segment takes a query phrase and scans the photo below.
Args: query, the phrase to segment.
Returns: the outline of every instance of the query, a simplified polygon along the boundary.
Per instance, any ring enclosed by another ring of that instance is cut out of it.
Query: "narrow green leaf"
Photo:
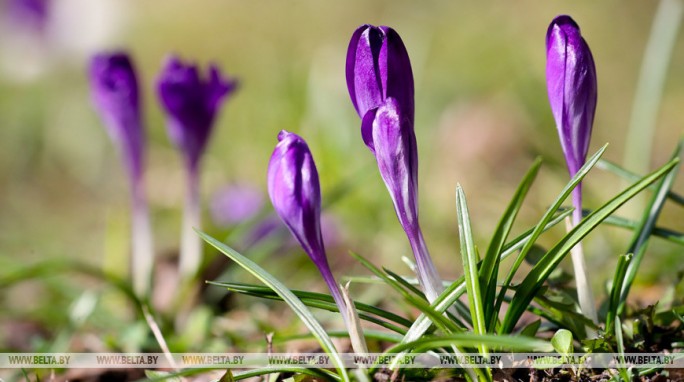
[[[619,257],[610,293],[606,318],[606,327],[605,331],[609,333],[613,331],[613,325],[616,321],[618,310],[620,303],[621,293],[626,275],[627,268],[632,258],[632,254],[626,254]]]
[[[628,371],[624,368],[625,358],[625,348],[624,344],[622,327],[621,322],[619,317],[615,317],[615,333],[620,362],[618,366],[618,371],[624,382],[628,382],[632,380],[629,375]]]
[[[464,193],[460,185],[457,185],[456,192],[457,216],[459,231],[462,261],[470,310],[472,319],[472,325],[475,334],[482,335],[486,333],[486,323],[480,288],[478,269],[477,270],[478,257],[474,247],[474,243],[470,223],[469,213]],[[481,345],[478,350],[484,355],[489,354],[485,345]]]
[[[640,192],[650,184],[672,171],[677,165],[679,160],[675,159],[631,186],[617,196],[585,218],[558,242],[532,269],[524,279],[514,296],[508,309],[499,331],[501,333],[510,333],[520,317],[534,297],[546,279],[570,250],[605,219],[621,206]]]
[[[233,292],[239,293],[262,298],[273,299],[282,301],[281,297],[271,289],[267,287],[248,284],[208,281],[207,284],[223,287]],[[320,302],[321,304],[314,306],[326,310],[333,312],[340,312],[331,295],[321,293],[297,290],[291,290],[293,294],[299,298],[304,302]],[[404,326],[409,327],[412,323],[410,320],[374,306],[355,301],[354,305],[358,311],[372,314]]]
[[[627,267],[625,279],[623,283],[620,298],[621,302],[617,309],[617,315],[622,313],[630,289],[647,248],[649,238],[666,200],[667,195],[674,183],[677,172],[678,163],[675,163],[675,168],[662,179],[644,212],[639,228],[634,231],[635,235],[627,253],[633,253],[634,257]],[[683,146],[684,146],[684,139],[680,141],[672,156],[672,160],[678,160]]]
[[[652,235],[677,244],[684,245],[684,233],[656,226],[651,232]],[[605,224],[611,225],[632,230],[638,230],[640,225],[638,222],[621,217],[615,216],[611,216],[605,220]],[[587,214],[591,212],[589,209]]]
[[[498,317],[494,313],[495,299],[496,293],[498,272],[501,259],[500,254],[504,246],[519,211],[522,206],[523,202],[537,175],[542,163],[541,158],[537,158],[534,162],[521,181],[494,232],[479,271],[481,288],[483,289],[485,318],[485,322],[488,323],[488,331],[492,331]]]
[[[394,333],[390,333],[385,331],[371,330],[367,329],[363,331],[366,338],[393,343],[399,343],[403,337],[403,336]],[[294,340],[309,339],[315,338],[309,332],[304,334],[301,334],[285,336],[277,336],[273,338],[273,344],[286,343]],[[328,335],[332,338],[348,338],[349,336],[348,332],[344,331],[328,331]]]
[[[381,278],[399,292],[406,300],[409,303],[432,319],[436,326],[447,333],[456,332],[461,332],[463,329],[459,327],[441,315],[442,312],[437,312],[430,306],[426,300],[416,297],[403,288],[401,284],[387,276],[379,269],[361,255],[351,252],[351,255],[377,276]]]
[[[535,338],[538,331],[541,326],[541,319],[537,319],[531,323],[521,330],[520,335],[528,337]]]
[[[462,275],[448,287],[445,290],[432,304],[435,310],[439,312],[444,312],[457,301],[460,296],[466,291],[465,284],[465,279]],[[427,316],[421,315],[413,323],[401,343],[405,343],[417,340],[429,329],[432,323]],[[530,229],[514,239],[505,246],[500,256],[502,260],[510,256],[523,246],[530,239],[534,229]],[[544,226],[543,232],[547,230],[564,220],[573,211],[565,211]]]
[[[363,266],[369,270],[378,277],[386,284],[390,286],[403,296],[406,297],[411,295],[411,288],[407,288],[399,282],[387,276],[386,274],[373,264],[362,256],[354,252],[350,252],[350,255],[360,262]]]
[[[626,180],[634,182],[640,180],[641,176],[626,169],[613,162],[603,159],[601,159],[596,166],[597,168],[611,172],[618,176],[619,176]],[[670,190],[667,194],[667,198],[676,203],[680,205],[684,206],[684,196]],[[656,190],[656,186],[653,185],[648,188]]]
[[[339,373],[342,380],[349,381],[349,377],[345,368],[343,362],[330,338],[320,324],[313,315],[301,301],[289,289],[258,265],[223,243],[215,239],[200,231],[196,232],[207,242],[257,278],[266,285],[274,290],[292,309],[303,322],[316,338],[324,351],[328,354]]]
[[[544,340],[519,336],[488,334],[480,335],[472,333],[462,333],[445,336],[423,338],[413,341],[399,344],[386,349],[385,353],[393,354],[403,352],[410,349],[424,349],[422,350],[434,349],[454,345],[466,348],[477,348],[483,345],[493,349],[507,351],[552,352],[554,349],[550,342]]]
[[[393,279],[400,284],[407,290],[411,292],[420,298],[427,300],[424,293],[417,288],[402,277],[388,269],[383,267],[383,271],[389,275]]]
[[[608,145],[607,143],[593,155],[580,169],[564,188],[554,202],[547,210],[535,228],[530,238],[525,244],[515,260],[513,265],[509,271],[499,293],[494,311],[495,316],[500,310],[503,303],[506,292],[514,277],[518,269],[523,262],[528,252],[533,246],[538,238],[543,233],[543,227],[549,222],[566,198],[570,195],[573,190],[589,172],[604,153]]]
[[[305,368],[287,367],[279,367],[275,368],[266,368],[246,371],[244,372],[235,374],[234,378],[236,381],[248,379],[272,373],[292,373],[308,375],[326,380],[339,381],[341,380],[339,376],[324,369]]]

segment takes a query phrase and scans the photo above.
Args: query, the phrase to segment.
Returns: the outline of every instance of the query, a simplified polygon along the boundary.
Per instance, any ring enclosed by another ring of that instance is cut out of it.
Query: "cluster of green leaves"
[[[593,155],[562,190],[540,219],[537,224],[516,238],[509,240],[510,232],[541,167],[541,160],[536,160],[521,181],[492,236],[484,256],[480,255],[472,233],[465,193],[459,185],[456,191],[456,202],[463,268],[463,276],[450,283],[443,293],[430,305],[412,279],[403,277],[388,269],[379,268],[360,255],[352,253],[353,257],[374,274],[372,278],[355,278],[356,281],[382,282],[401,296],[406,303],[420,311],[422,315],[414,319],[359,302],[353,302],[360,318],[381,327],[384,331],[366,331],[366,337],[396,344],[383,350],[388,353],[433,351],[478,352],[485,354],[490,351],[555,351],[569,353],[574,349],[573,338],[578,339],[588,351],[606,349],[625,353],[622,318],[628,320],[625,302],[650,238],[656,236],[682,244],[683,234],[655,226],[659,214],[668,199],[682,205],[682,198],[670,190],[677,172],[681,147],[681,142],[671,160],[653,172],[643,177],[636,176],[608,162],[601,162],[603,167],[635,182],[599,208],[587,212],[586,217],[549,249],[540,251],[536,241],[545,231],[568,218],[572,210],[561,207],[571,192],[600,160],[606,145]],[[607,298],[603,324],[598,326],[580,314],[575,296],[565,288],[556,288],[550,281],[561,262],[574,246],[602,223],[611,224],[633,230],[634,238],[625,254],[616,258],[616,270]],[[338,312],[330,295],[290,290],[258,265],[220,241],[200,232],[206,241],[260,280],[265,286],[225,282],[211,282],[232,292],[286,302],[305,324],[324,350],[337,362],[337,372],[327,378],[349,380],[348,372],[344,368],[329,337],[346,335],[338,332],[327,333],[308,308]],[[653,195],[640,222],[632,222],[614,215],[618,208],[648,187],[652,189]],[[492,380],[491,371],[482,369],[464,369],[465,376],[472,380]],[[684,304],[660,312],[660,320],[667,320],[684,311]],[[525,327],[519,328],[520,319],[526,311],[540,318]],[[538,337],[543,322],[545,330],[558,330],[551,343]],[[513,284],[525,259],[533,264],[519,283]],[[514,260],[507,272],[502,272],[502,261],[512,256]],[[621,368],[617,376],[627,379],[629,373]],[[464,293],[467,297],[467,305],[459,299]],[[233,377],[239,379],[250,374],[241,374]],[[630,340],[639,336],[632,333]]]
[[[353,302],[361,320],[376,325],[378,329],[364,331],[365,339],[393,345],[380,349],[387,353],[438,351],[467,353],[501,351],[571,352],[578,343],[587,351],[618,351],[643,348],[665,339],[665,335],[653,327],[680,322],[684,313],[684,302],[673,300],[645,311],[631,312],[625,302],[652,236],[684,245],[684,234],[655,225],[659,215],[667,201],[683,205],[684,198],[670,190],[677,172],[681,142],[670,161],[650,174],[641,177],[600,159],[606,148],[602,147],[561,191],[536,224],[514,238],[510,237],[517,216],[541,168],[541,160],[534,161],[517,188],[502,216],[482,256],[473,237],[465,192],[459,185],[456,190],[456,204],[464,275],[449,283],[442,294],[431,305],[417,287],[415,277],[405,277],[374,264],[359,254],[350,254],[372,273],[373,277],[353,277],[354,282],[382,283],[392,290],[408,305],[421,313],[418,318],[357,301]],[[337,366],[336,370],[288,368],[226,373],[225,380],[239,380],[267,373],[293,373],[324,379],[345,381],[364,377],[347,371],[331,338],[349,336],[346,332],[325,330],[310,308],[338,312],[331,295],[290,289],[260,266],[256,258],[244,256],[221,241],[199,232],[206,241],[264,284],[208,281],[214,286],[226,288],[229,292],[285,302],[306,326],[310,334],[279,338],[283,341],[305,337],[314,337]],[[601,324],[597,326],[579,313],[576,297],[559,276],[558,266],[571,249],[601,224],[608,224],[632,230],[634,236],[625,254],[616,257],[616,269],[605,300]],[[561,207],[572,191],[596,164],[634,182],[631,186],[598,208],[585,211],[585,218],[547,251],[536,244],[543,233],[567,219],[573,210]],[[0,277],[0,287],[7,287],[27,279],[45,277],[60,272],[78,272],[104,281],[126,296],[142,320],[150,304],[137,298],[125,280],[92,266],[57,259],[26,267],[21,267]],[[647,188],[653,193],[640,221],[631,221],[615,215],[616,209]],[[490,369],[466,369],[457,371],[470,380],[492,380]],[[173,322],[162,316],[161,328],[173,344],[181,340],[172,332]],[[185,370],[178,373],[147,376],[155,380],[197,373],[202,370]],[[526,311],[539,318],[525,326],[520,327],[520,319]],[[615,377],[627,380],[633,371],[621,367]],[[525,260],[533,266],[522,276],[518,272]],[[544,331],[557,333],[550,342],[538,334]],[[366,377],[377,371],[377,365],[364,371]],[[73,328],[59,335],[66,338],[77,329]],[[148,337],[148,348],[157,346],[154,339]]]

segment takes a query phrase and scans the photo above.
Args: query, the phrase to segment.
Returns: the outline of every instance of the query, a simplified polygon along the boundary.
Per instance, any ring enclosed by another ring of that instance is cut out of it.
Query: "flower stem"
[[[343,292],[341,286],[336,282],[328,264],[326,259],[323,264],[319,269],[343,318],[345,326],[349,334],[353,350],[357,353],[364,354],[368,352],[367,346],[365,340],[358,316],[348,291]]]
[[[340,287],[335,280],[333,275],[326,261],[325,266],[320,267],[319,269],[324,280],[330,291],[333,298],[341,313],[346,327],[348,328],[349,324],[348,319],[346,313],[347,309],[347,305],[342,295]]]
[[[405,230],[409,239],[416,260],[417,272],[417,276],[420,284],[427,298],[430,303],[434,302],[444,289],[441,278],[437,272],[426,245],[420,226],[416,222],[414,230],[406,226]]]
[[[582,314],[591,319],[594,323],[598,323],[598,319],[593,297],[592,289],[587,277],[587,268],[583,252],[583,248],[581,242],[575,245],[571,250],[571,255],[575,277],[576,284],[579,303]],[[582,202],[581,185],[578,185],[573,191],[572,197],[575,210],[573,210],[572,221],[566,220],[567,231],[569,231],[579,224],[582,219]]]
[[[193,228],[200,228],[200,203],[199,180],[199,172],[197,166],[188,166],[187,177],[186,181],[187,187],[183,215],[180,252],[179,269],[181,280],[187,280],[193,278],[196,274],[199,268],[201,261],[201,240]]]
[[[131,189],[131,200],[132,204],[131,219],[131,247],[132,253],[131,268],[134,292],[140,297],[145,297],[149,294],[151,283],[154,257],[149,211],[143,180],[141,176],[134,176],[132,180]]]

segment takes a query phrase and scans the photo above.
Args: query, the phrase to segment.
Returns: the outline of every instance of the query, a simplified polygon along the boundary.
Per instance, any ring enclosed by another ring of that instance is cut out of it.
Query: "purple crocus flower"
[[[597,83],[595,66],[592,54],[575,21],[570,16],[562,15],[557,17],[551,23],[546,34],[547,66],[546,70],[548,95],[570,176],[574,176],[586,161],[597,102]],[[595,321],[597,321],[591,290],[586,275],[586,267],[580,244],[573,249],[572,256],[581,308],[584,313]],[[572,197],[574,207],[573,220],[574,225],[578,224],[582,217],[582,187],[581,183],[573,190]]]
[[[369,111],[380,106],[389,97],[395,98],[412,125],[414,120],[414,84],[411,66],[408,54],[401,38],[392,28],[385,26],[376,27],[371,25],[363,25],[356,30],[352,36],[348,49],[346,65],[346,76],[348,88],[353,105],[360,117],[364,118]],[[373,146],[371,137],[372,132],[362,127],[362,134],[364,141],[373,152]]]
[[[90,63],[89,73],[93,102],[105,124],[108,133],[119,149],[130,179],[132,206],[132,229],[133,279],[135,291],[144,295],[148,291],[153,261],[153,254],[149,216],[143,181],[143,164],[145,139],[141,113],[141,106],[138,83],[134,68],[128,54],[121,52],[99,54],[93,57]]]
[[[597,101],[597,85],[595,64],[590,50],[585,40],[581,35],[579,27],[570,16],[561,15],[554,19],[548,29],[546,38],[547,56],[547,86],[549,99],[570,175],[574,176],[585,163],[589,145]],[[579,185],[574,198],[581,200]]]
[[[167,61],[158,79],[157,87],[159,99],[168,117],[168,131],[171,139],[179,148],[184,156],[187,172],[187,189],[183,223],[179,266],[182,276],[187,279],[195,275],[201,262],[201,240],[192,229],[200,226],[199,166],[201,157],[205,149],[212,131],[215,118],[222,102],[235,90],[237,83],[234,79],[224,78],[216,65],[210,65],[208,77],[201,76],[196,65],[185,63],[175,56],[171,56]]]
[[[361,128],[363,140],[376,157],[380,173],[393,201],[398,218],[407,235],[416,259],[418,278],[429,301],[434,301],[443,289],[443,285],[431,259],[419,225],[418,214],[418,159],[416,139],[414,131],[414,90],[413,77],[409,58],[405,47],[400,37],[393,29],[384,26],[378,27],[363,25],[354,32],[348,49],[346,69],[347,83],[351,99],[359,115],[362,119]]]
[[[185,63],[175,56],[171,56],[167,61],[158,79],[158,92],[159,98],[168,116],[168,128],[171,139],[182,151],[187,161],[188,166],[196,168],[205,149],[212,130],[215,117],[224,98],[229,97],[236,88],[237,80],[223,77],[217,66],[210,64],[208,78],[203,78],[200,74],[197,66]]]
[[[7,0],[4,5],[5,15],[5,19],[14,26],[21,28],[27,31],[36,32],[40,34],[44,32],[48,19],[50,11],[50,0]]]
[[[268,192],[275,210],[319,270],[345,320],[345,325],[349,324],[346,316],[347,308],[339,286],[335,280],[330,268],[327,258],[321,231],[320,217],[321,207],[321,195],[318,174],[312,155],[306,142],[299,135],[282,130],[278,136],[279,142],[276,146],[269,163],[268,172]]]

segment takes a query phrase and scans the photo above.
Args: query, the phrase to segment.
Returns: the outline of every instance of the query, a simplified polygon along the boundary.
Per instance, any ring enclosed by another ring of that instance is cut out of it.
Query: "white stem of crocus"
[[[594,323],[598,323],[598,319],[594,301],[592,289],[587,277],[587,268],[583,252],[581,241],[571,249],[571,255],[575,277],[579,303],[582,314],[591,319]],[[575,210],[573,211],[572,222],[568,217],[566,220],[566,229],[569,231],[579,224],[582,218],[581,201],[581,196],[577,197],[573,198]]]
[[[132,186],[131,236],[131,244],[132,254],[131,267],[133,286],[135,293],[140,297],[145,297],[149,294],[152,278],[154,255],[148,205],[142,178],[134,180]]]
[[[189,167],[187,174],[187,189],[183,214],[181,244],[180,250],[179,269],[180,275],[182,280],[188,280],[195,276],[199,268],[201,261],[201,251],[202,247],[200,238],[194,230],[196,228],[200,229],[200,212],[199,173],[195,168]]]
[[[444,289],[442,281],[432,261],[426,245],[420,228],[416,228],[413,234],[407,232],[412,239],[409,240],[416,260],[417,272],[417,276],[420,284],[429,302],[433,303],[438,297]]]
[[[352,302],[351,298],[348,294],[348,291],[343,291],[341,286],[336,282],[327,262],[319,270],[330,291],[333,298],[342,316],[346,328],[349,334],[353,350],[357,353],[362,354],[368,353],[365,339],[355,307],[351,306]]]

